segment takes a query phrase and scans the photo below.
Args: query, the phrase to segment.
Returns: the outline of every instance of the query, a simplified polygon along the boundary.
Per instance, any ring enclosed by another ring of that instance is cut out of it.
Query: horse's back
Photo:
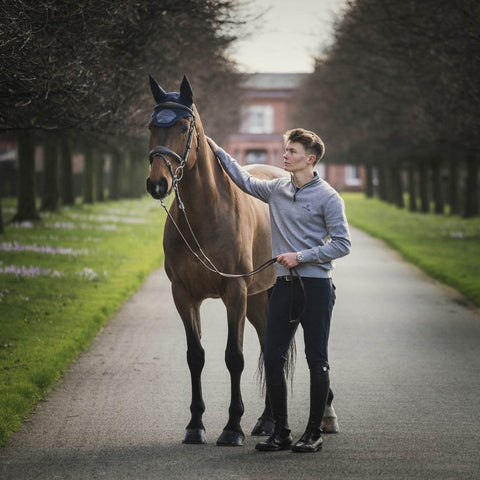
[[[281,168],[270,165],[262,164],[252,164],[245,167],[249,173],[257,178],[269,180],[281,177],[290,177],[290,174]]]

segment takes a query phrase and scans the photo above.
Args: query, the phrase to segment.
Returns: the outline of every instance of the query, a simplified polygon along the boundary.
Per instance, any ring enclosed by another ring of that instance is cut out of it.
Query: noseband
[[[195,113],[191,108],[176,102],[167,102],[156,105],[156,108],[163,109],[173,108],[187,111],[191,115],[192,119],[190,126],[185,150],[182,157],[167,147],[158,145],[149,152],[149,161],[151,166],[155,157],[161,157],[166,164],[170,172],[172,179],[172,187],[166,194],[170,194],[173,188],[177,194],[178,183],[183,177],[183,170],[187,163],[189,154],[191,147],[194,131],[197,131],[197,146],[196,150],[198,153],[199,147],[199,133],[196,128]],[[172,156],[179,164],[175,169],[166,156]],[[179,199],[178,194],[177,197]]]

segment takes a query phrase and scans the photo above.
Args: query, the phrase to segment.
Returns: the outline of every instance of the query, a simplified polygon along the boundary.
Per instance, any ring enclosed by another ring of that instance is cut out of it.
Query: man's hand
[[[299,263],[296,258],[297,252],[287,252],[289,253],[280,254],[277,258],[277,262],[286,268],[290,269],[295,267],[300,264]]]

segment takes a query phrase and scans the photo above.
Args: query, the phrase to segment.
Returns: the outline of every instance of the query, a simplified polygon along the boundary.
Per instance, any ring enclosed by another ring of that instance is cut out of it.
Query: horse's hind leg
[[[202,419],[205,409],[205,405],[203,400],[201,382],[201,375],[205,361],[205,352],[200,342],[201,337],[200,316],[199,312],[200,304],[192,301],[188,301],[188,295],[181,286],[172,287],[173,295],[176,307],[182,319],[186,331],[187,349],[187,362],[190,370],[192,391],[190,408],[191,414],[191,419],[186,428],[182,442],[190,444],[201,444],[206,443],[205,430]]]
[[[259,366],[262,380],[263,382],[263,353],[265,341],[265,335],[268,312],[268,293],[267,291],[248,297],[247,304],[247,318],[254,327],[258,336],[262,353],[260,357]],[[265,395],[265,408],[252,430],[251,434],[255,436],[269,436],[273,433],[274,425],[273,415],[270,403],[267,395]],[[266,392],[264,384],[262,389]]]
[[[338,433],[339,431],[338,419],[335,411],[332,404],[334,396],[333,392],[330,388],[328,393],[327,403],[322,420],[321,428],[323,433]]]

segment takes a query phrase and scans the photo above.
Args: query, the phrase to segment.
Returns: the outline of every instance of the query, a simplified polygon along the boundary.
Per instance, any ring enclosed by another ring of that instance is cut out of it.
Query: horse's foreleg
[[[268,296],[267,291],[248,297],[247,304],[247,318],[255,329],[258,337],[262,353],[263,354],[265,342],[265,335],[268,312]],[[274,427],[274,423],[273,414],[268,395],[265,394],[265,408],[252,430],[251,434],[255,436],[269,436],[273,433]],[[263,356],[260,357],[259,371],[263,372]],[[265,392],[266,394],[266,387],[262,385]],[[265,379],[261,375],[262,381]]]
[[[240,425],[241,418],[244,412],[244,406],[242,398],[240,385],[241,377],[244,367],[243,344],[243,339],[246,309],[246,288],[241,282],[235,282],[235,284],[231,285],[223,299],[227,309],[228,331],[228,335],[227,344],[225,352],[225,362],[230,374],[231,382],[231,400],[229,410],[229,420],[217,441],[217,445],[224,446],[239,446],[243,445],[245,436]]]
[[[188,301],[188,297],[185,291],[179,287],[172,289],[176,306],[185,327],[187,343],[187,362],[189,367],[191,378],[191,390],[192,394],[190,407],[191,415],[191,419],[186,428],[182,442],[198,444],[206,443],[205,430],[202,419],[205,409],[205,405],[203,400],[201,382],[201,376],[205,361],[205,352],[201,344],[201,330],[199,309],[200,305]]]

